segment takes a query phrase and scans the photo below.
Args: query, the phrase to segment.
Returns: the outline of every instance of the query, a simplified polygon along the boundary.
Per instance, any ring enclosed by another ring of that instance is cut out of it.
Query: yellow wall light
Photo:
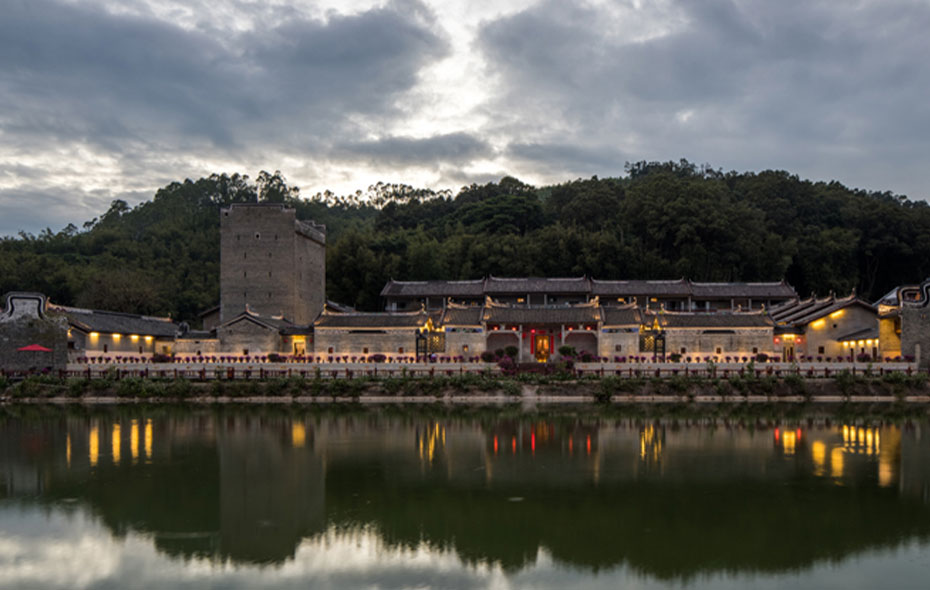
[[[835,319],[843,316],[845,312],[845,310],[838,310],[832,313],[828,316],[832,319]]]
[[[822,319],[814,321],[811,325],[811,328],[815,329],[819,329],[823,328],[826,324],[825,320],[823,319]]]
[[[139,340],[139,336],[135,334],[130,335],[131,342],[136,342]]]

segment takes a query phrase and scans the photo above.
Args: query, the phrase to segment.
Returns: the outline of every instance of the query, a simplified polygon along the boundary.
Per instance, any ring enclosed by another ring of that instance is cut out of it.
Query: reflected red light
[[[536,441],[536,437],[535,433],[531,433],[531,449],[533,453],[535,453]]]
[[[586,450],[587,454],[590,454],[591,450],[591,441],[590,436],[589,434],[586,438]]]
[[[774,435],[776,442],[779,441],[780,437],[780,432],[779,428],[775,428],[774,433]]]
[[[498,437],[495,435],[493,439],[493,445],[494,453],[497,454],[498,452]]]
[[[798,440],[800,440],[802,435],[802,432],[800,428],[798,428],[796,432],[796,436]]]
[[[512,451],[515,455],[516,449],[516,440],[515,436],[513,437],[512,438]]]
[[[570,437],[568,442],[569,444],[569,449],[570,453],[573,453],[573,439],[571,438]]]

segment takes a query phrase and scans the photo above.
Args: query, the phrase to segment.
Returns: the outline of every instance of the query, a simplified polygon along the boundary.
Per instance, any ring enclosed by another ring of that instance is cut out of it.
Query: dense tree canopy
[[[895,195],[852,190],[836,182],[811,182],[785,172],[727,173],[682,162],[628,164],[624,177],[582,179],[537,189],[509,176],[496,183],[463,187],[456,195],[394,184],[378,184],[346,197],[325,193],[305,198],[278,173],[261,172],[253,182],[247,176],[219,174],[193,181],[175,182],[157,191],[152,200],[133,207],[118,199],[98,218],[82,226],[0,240],[0,292],[37,289],[58,303],[192,319],[219,300],[219,208],[232,203],[262,201],[285,203],[296,208],[299,216],[328,226],[327,289],[329,298],[365,309],[379,309],[379,292],[387,280],[470,279],[485,276],[592,276],[604,279],[690,279],[713,281],[758,281],[787,279],[802,295],[855,290],[872,300],[897,284],[918,282],[930,275],[930,206]]]

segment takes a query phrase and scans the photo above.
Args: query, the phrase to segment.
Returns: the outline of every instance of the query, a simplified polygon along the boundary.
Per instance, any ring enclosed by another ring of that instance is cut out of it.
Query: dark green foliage
[[[592,276],[603,279],[655,279],[687,277],[698,281],[758,281],[787,279],[800,294],[856,291],[871,300],[897,285],[918,282],[930,274],[930,205],[891,194],[850,189],[836,182],[810,182],[783,171],[752,173],[723,172],[682,162],[629,164],[626,177],[578,180],[538,189],[507,176],[497,183],[463,187],[456,195],[401,185],[378,184],[343,198],[326,192],[305,200],[279,173],[261,172],[255,182],[242,175],[219,175],[165,186],[150,201],[131,208],[117,200],[105,214],[83,226],[0,240],[0,291],[33,290],[44,292],[55,302],[123,311],[162,314],[188,321],[218,301],[219,209],[232,203],[260,200],[282,202],[297,209],[298,217],[327,225],[327,297],[368,310],[380,309],[379,293],[387,280],[472,279],[487,276]]]

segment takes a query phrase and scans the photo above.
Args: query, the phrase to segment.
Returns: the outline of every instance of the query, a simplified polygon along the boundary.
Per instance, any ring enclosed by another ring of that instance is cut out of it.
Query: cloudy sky
[[[168,182],[223,172],[280,171],[307,196],[327,189],[346,194],[380,181],[453,189],[510,174],[536,185],[595,175],[621,175],[625,161],[687,159],[727,170],[786,169],[803,177],[927,199],[930,176],[930,4],[924,0],[615,0],[567,1],[531,0],[6,0],[0,20],[0,235],[80,224],[102,213],[114,197],[137,203]]]

